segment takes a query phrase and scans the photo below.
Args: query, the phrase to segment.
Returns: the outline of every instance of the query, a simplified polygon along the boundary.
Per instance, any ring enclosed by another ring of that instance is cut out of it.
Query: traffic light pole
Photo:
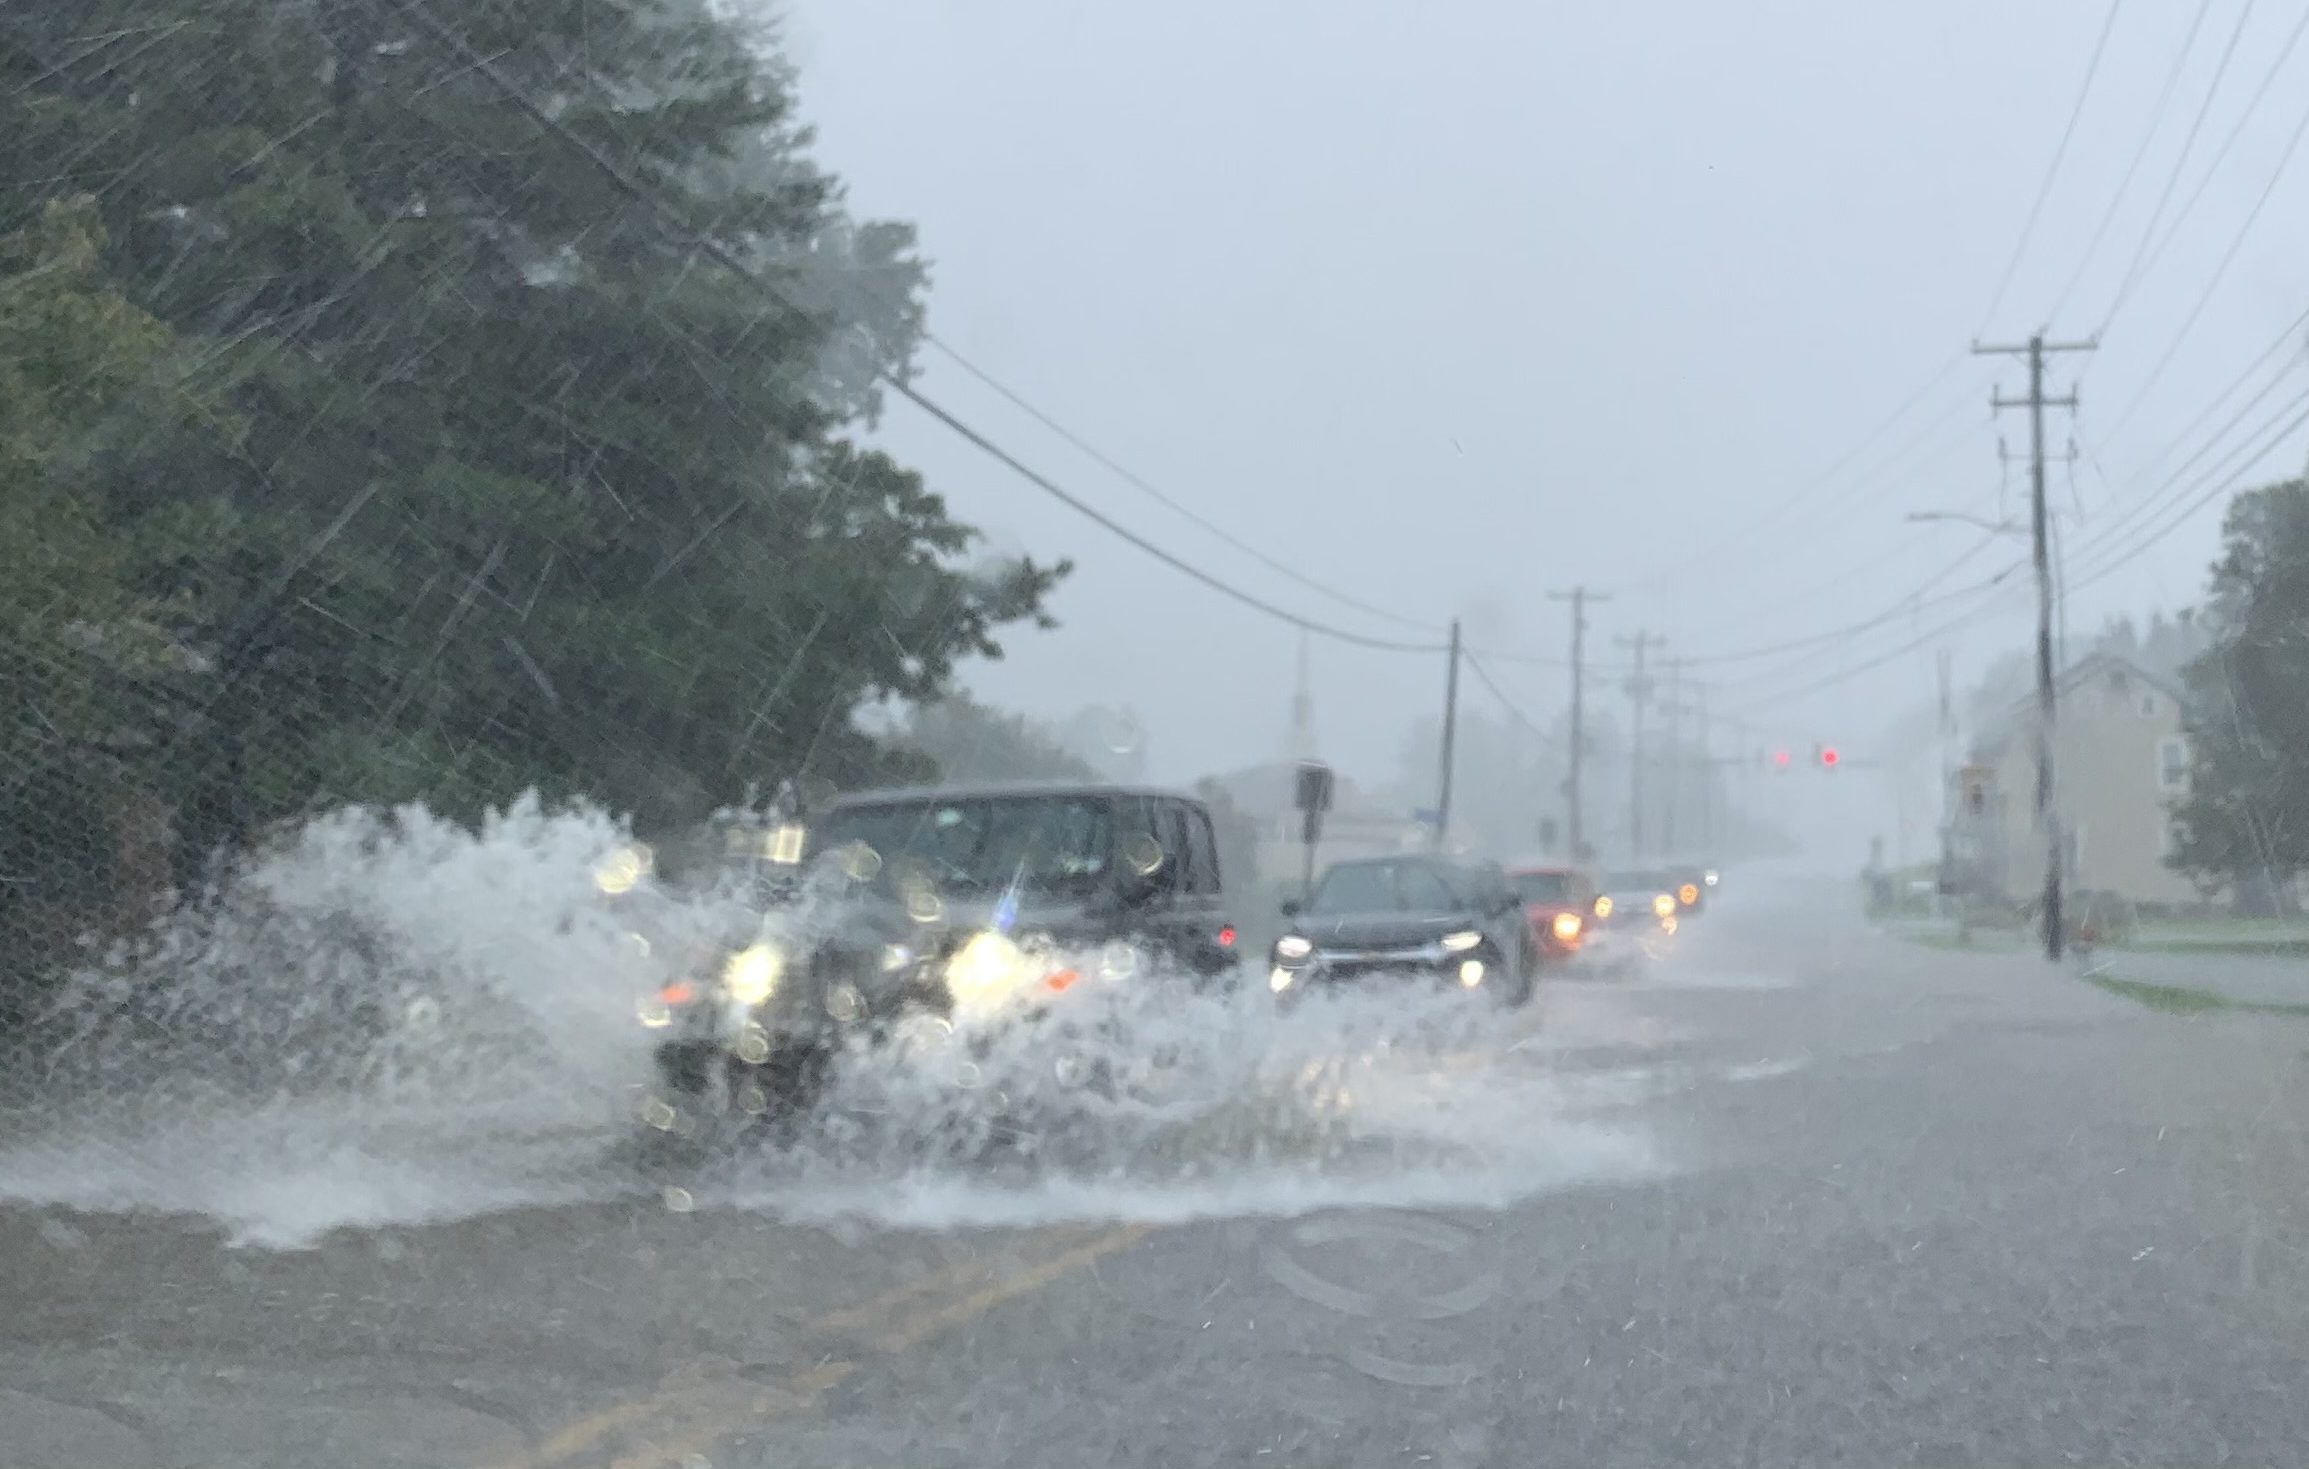
[[[2032,560],[2038,592],[2037,665],[2038,717],[2036,735],[2037,772],[2034,813],[2047,850],[2042,900],[2044,946],[2048,958],[2057,961],[2062,957],[2065,940],[2062,887],[2065,864],[2064,842],[2055,799],[2055,728],[2057,705],[2054,659],[2054,598],[2049,544],[2043,412],[2047,406],[2076,408],[2076,395],[2049,400],[2044,393],[2044,358],[2048,352],[2094,351],[2097,342],[2047,344],[2040,332],[2020,346],[1973,346],[1976,354],[2025,355],[2029,371],[2029,391],[2025,399],[1991,395],[1994,410],[2021,407],[2029,409],[2031,438],[2031,522]]]

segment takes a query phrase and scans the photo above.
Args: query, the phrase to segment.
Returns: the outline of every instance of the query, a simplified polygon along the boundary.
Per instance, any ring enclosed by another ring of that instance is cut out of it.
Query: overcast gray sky
[[[2057,360],[2053,387],[2082,382],[2081,463],[2052,469],[2074,567],[2073,627],[2192,600],[2217,539],[2219,496],[2118,569],[2092,574],[2196,502],[2303,387],[2294,340],[2193,438],[2179,435],[2309,306],[2303,163],[2279,170],[2309,106],[2309,43],[2294,51],[2193,207],[2200,180],[2304,17],[2300,0],[2256,8],[2214,88],[2243,0],[2212,0],[2163,110],[2156,105],[2199,6],[2186,0],[2125,3],[2017,274],[1989,313],[2109,12],[2102,1],[1589,5],[1463,0],[787,0],[781,15],[823,161],[846,178],[857,213],[917,221],[934,268],[932,329],[1049,414],[1235,536],[1356,597],[1433,627],[1462,612],[1479,648],[1560,659],[1567,619],[1543,592],[1581,581],[1614,595],[1594,616],[1600,665],[1618,634],[1649,627],[1695,658],[1878,623],[1794,654],[1696,669],[1772,743],[1832,738],[1857,755],[1899,706],[1930,697],[1934,649],[1952,649],[1962,680],[2029,634],[2026,584],[1897,613],[1918,588],[1961,592],[2018,559],[2025,545],[1901,519],[1917,507],[2022,512],[2024,417],[1991,418],[1989,387],[2023,388],[2020,363],[1964,357],[1969,340],[2104,334],[2098,355]],[[1076,559],[1054,634],[1016,636],[1008,663],[970,675],[983,696],[1041,715],[1127,699],[1147,712],[1155,773],[1174,779],[1279,753],[1297,636],[1125,546],[900,404],[883,437],[1004,547]],[[1362,633],[1419,637],[1293,584],[1112,476],[933,353],[924,386],[1020,455],[1152,539],[1258,595]],[[1440,701],[1442,660],[1316,644],[1317,697],[1326,752],[1354,771],[1388,773],[1406,720]],[[2211,104],[2163,212],[2179,226],[2112,319],[2109,308],[2206,98]],[[1492,672],[1535,718],[1560,710],[1565,674],[1493,657]],[[2272,378],[2276,387],[2177,483],[2172,471]],[[2179,335],[2273,177],[2279,181],[2192,329]],[[2087,250],[2151,124],[2155,136],[2096,251]],[[2253,483],[2299,471],[2299,436],[2277,443]],[[1808,692],[1828,675],[1890,655],[1879,669]],[[2066,452],[2071,418],[2052,414],[2051,442]]]

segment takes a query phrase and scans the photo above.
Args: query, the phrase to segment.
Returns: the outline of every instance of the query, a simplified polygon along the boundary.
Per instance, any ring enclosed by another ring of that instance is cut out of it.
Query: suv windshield
[[[1093,887],[1107,874],[1112,846],[1112,817],[1107,801],[1091,796],[975,798],[855,806],[834,811],[810,836],[813,853],[825,853],[856,842],[873,850],[889,873],[917,873],[944,889],[985,892],[1010,887],[1028,891],[1077,891]]]
[[[1361,862],[1336,865],[1325,875],[1305,910],[1313,915],[1448,911],[1462,903],[1440,871],[1423,863]]]

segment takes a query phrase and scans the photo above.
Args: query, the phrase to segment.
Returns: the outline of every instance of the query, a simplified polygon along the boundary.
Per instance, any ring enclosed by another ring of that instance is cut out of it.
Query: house
[[[2098,651],[2070,666],[2057,681],[2054,735],[2055,801],[2064,832],[2064,879],[2073,890],[2111,893],[2141,905],[2182,906],[2202,900],[2193,882],[2164,863],[2172,848],[2171,804],[2188,789],[2189,767],[2185,696],[2177,687],[2119,655]],[[1976,744],[1970,761],[1952,774],[1943,837],[1943,887],[2021,902],[2033,896],[2043,879],[2046,855],[2035,822],[2038,709],[2033,695],[2015,705],[1999,726]]]

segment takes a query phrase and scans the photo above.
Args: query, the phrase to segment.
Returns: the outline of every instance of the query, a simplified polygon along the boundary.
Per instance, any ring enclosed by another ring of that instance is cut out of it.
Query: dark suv
[[[667,983],[643,1023],[667,1032],[655,1051],[666,1097],[652,1115],[658,1126],[701,1099],[758,1113],[806,1105],[850,1034],[875,1034],[912,1009],[946,1016],[959,1029],[1014,1023],[1067,1003],[1076,985],[1219,982],[1237,969],[1236,940],[1210,814],[1201,801],[1168,791],[1100,784],[1036,784],[871,790],[840,796],[802,826],[766,833],[762,848],[789,871],[755,932],[716,950]]]

